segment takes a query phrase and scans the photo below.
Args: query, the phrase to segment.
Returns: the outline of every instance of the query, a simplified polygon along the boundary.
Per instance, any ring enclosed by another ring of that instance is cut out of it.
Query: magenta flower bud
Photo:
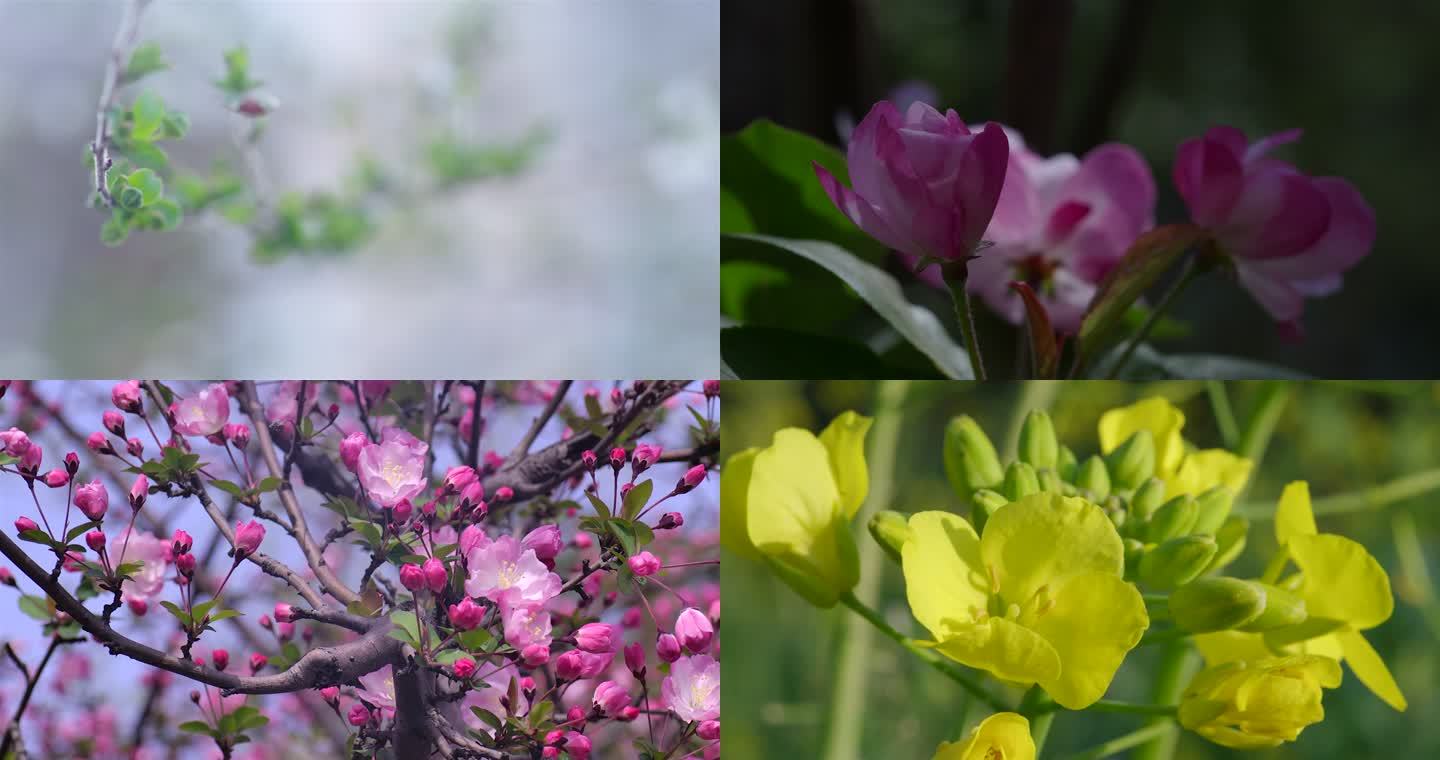
[[[622,500],[627,497],[629,493],[634,489],[634,482],[629,482],[622,485],[619,490],[619,493]]]
[[[66,486],[69,482],[70,478],[69,473],[62,469],[56,468],[47,473],[41,479],[46,485],[52,488],[57,488]],[[103,515],[103,508],[100,513]],[[94,520],[99,518],[90,518]]]
[[[591,534],[582,531],[576,533],[572,541],[576,548],[582,550],[590,548],[594,545],[594,539]]]
[[[571,681],[579,678],[583,669],[583,662],[578,651],[572,650],[562,653],[555,661],[555,674],[560,680]]]
[[[528,533],[521,541],[522,552],[526,549],[534,550],[537,558],[543,561],[554,559],[564,548],[564,542],[559,527],[554,524],[544,524]]]
[[[631,570],[636,576],[645,577],[652,575],[660,569],[661,565],[660,560],[651,553],[647,551],[643,551],[630,557],[628,563]]]
[[[213,666],[218,670],[223,671],[227,669],[230,657],[228,650],[221,648],[217,648],[212,651],[211,658]]]
[[[0,431],[0,450],[14,457],[22,458],[33,444],[27,434],[16,427],[13,427],[5,431]]]
[[[320,688],[319,692],[322,697],[328,704],[335,705],[338,703],[339,695],[339,688],[335,686]]]
[[[662,634],[657,638],[656,649],[657,656],[663,661],[668,663],[672,663],[679,659],[681,652],[681,645],[675,635],[669,633]]]
[[[681,527],[684,523],[683,515],[677,512],[665,512],[655,526],[655,529],[661,530],[668,529],[673,529]]]
[[[106,536],[101,530],[93,530],[86,533],[86,542],[90,549],[98,554],[104,552],[106,543]]]
[[[278,622],[276,625],[276,635],[278,640],[282,642],[290,641],[294,637],[295,631],[295,624],[287,622]]]
[[[475,602],[467,595],[459,603],[448,605],[448,615],[453,625],[460,630],[471,630],[479,625],[485,613],[485,608]]]
[[[194,555],[189,552],[175,555],[174,562],[178,571],[184,576],[189,577],[193,576],[196,568],[197,561]]]
[[[550,650],[548,646],[538,643],[528,645],[521,650],[521,659],[527,667],[537,667],[547,664],[550,658]]]
[[[125,438],[125,422],[124,417],[120,412],[113,410],[105,410],[102,415],[102,425],[106,430],[120,438]]]
[[[952,109],[943,115],[922,101],[912,104],[904,115],[889,101],[879,101],[856,127],[849,142],[847,164],[855,189],[847,188],[827,170],[814,163],[815,174],[834,205],[862,230],[888,247],[920,260],[964,261],[974,253],[996,209],[1009,164],[1010,146],[1002,126],[990,122],[980,132],[969,129]]]
[[[611,450],[609,457],[612,468],[618,473],[623,467],[627,459],[628,455],[624,448],[616,447]]]
[[[636,446],[631,458],[632,470],[637,475],[657,463],[662,452],[662,446],[642,443]]]
[[[133,614],[138,617],[144,616],[148,611],[148,601],[140,597],[129,597],[126,601],[128,607]]]
[[[581,725],[585,722],[586,712],[580,706],[573,706],[566,712],[566,722],[572,725]],[[563,736],[562,732],[551,732],[559,734]],[[558,741],[560,737],[556,737],[553,741]],[[547,742],[552,741],[548,736]]]
[[[129,454],[134,457],[139,457],[143,456],[144,448],[143,442],[138,437],[131,437],[126,442],[126,449]]]
[[[145,475],[141,474],[136,477],[128,494],[128,498],[130,505],[134,510],[138,510],[142,508],[146,500],[149,486],[149,482]]]
[[[565,735],[564,746],[565,751],[571,760],[589,760],[592,749],[591,741],[583,734],[573,731],[567,731]]]
[[[422,568],[424,575],[426,588],[435,593],[439,593],[444,590],[448,582],[448,572],[446,566],[440,559],[432,557],[425,561]]]
[[[675,635],[684,647],[697,654],[705,652],[710,646],[713,636],[713,627],[708,617],[695,608],[687,608],[678,615],[675,625]]]
[[[461,657],[452,664],[452,671],[455,677],[460,680],[467,680],[475,674],[477,667],[475,661],[468,657]]]
[[[88,436],[86,442],[87,448],[94,453],[104,455],[108,455],[113,453],[113,449],[110,444],[104,433],[100,431],[95,431]]]
[[[172,536],[172,555],[176,556],[190,552],[193,545],[193,540],[192,536],[182,529],[177,529]]]
[[[696,729],[696,735],[700,738],[707,741],[714,741],[720,739],[720,722],[717,720],[707,720],[699,723]]]
[[[142,409],[142,392],[138,380],[126,380],[115,384],[112,388],[111,395],[112,404],[121,411],[129,413],[139,414]]]
[[[258,623],[262,629],[269,630],[273,629],[273,621],[269,614],[262,614],[258,620]]]
[[[17,583],[11,570],[7,567],[0,566],[0,584],[15,587]]]
[[[484,499],[485,493],[483,484],[480,480],[476,479],[464,487],[461,492],[461,500],[460,502],[463,507],[469,507],[484,503]]]
[[[593,695],[593,703],[607,715],[615,716],[626,707],[630,705],[630,696],[625,688],[613,681],[606,680],[596,686]]]
[[[278,602],[274,607],[274,619],[278,621],[287,623],[294,622],[295,618],[293,614],[293,608],[289,603]]]
[[[613,387],[610,392],[610,399],[612,404],[618,408],[622,403],[624,399],[624,392],[618,387]]]
[[[473,468],[465,465],[459,465],[448,468],[443,480],[444,492],[452,494],[461,492],[464,488],[477,480],[478,476]]]
[[[397,503],[392,509],[392,513],[393,521],[397,524],[402,524],[408,521],[412,515],[414,510],[412,503],[407,498]]]
[[[27,472],[33,475],[38,470],[43,458],[43,447],[38,444],[28,442],[23,454],[18,455],[20,458],[19,467],[23,472]]]
[[[251,429],[246,425],[238,423],[231,423],[226,425],[222,430],[224,437],[234,444],[238,449],[242,449],[246,448],[251,438]]]
[[[580,627],[575,633],[576,646],[581,650],[592,653],[606,653],[614,651],[617,633],[614,626],[603,623],[589,623]]]
[[[506,502],[512,499],[514,495],[514,492],[512,488],[508,486],[502,486],[496,489],[494,500],[498,502]]]
[[[413,592],[418,592],[424,590],[426,583],[425,573],[420,566],[412,563],[408,563],[401,566],[399,574],[402,585],[407,589]]]
[[[247,522],[237,523],[235,530],[236,555],[238,560],[242,555],[252,554],[257,550],[265,536],[265,528],[258,521],[249,521]]]
[[[251,654],[249,658],[249,665],[252,675],[256,674],[268,664],[268,658],[263,654],[257,652]]]
[[[352,473],[358,473],[358,464],[361,451],[370,443],[368,437],[362,432],[354,432],[345,437],[340,443],[339,451],[343,465]]]
[[[624,646],[624,657],[627,667],[637,678],[641,678],[646,668],[646,657],[643,647],[640,643],[636,642]]]
[[[704,397],[708,398],[717,398],[720,393],[720,380],[704,380],[702,385]]]
[[[72,451],[66,454],[64,458],[64,467],[68,474],[73,476],[79,470],[80,462],[77,453]]]
[[[594,451],[590,450],[587,450],[581,453],[581,459],[582,465],[587,472],[593,473],[596,465],[597,457]]]
[[[102,519],[108,508],[108,494],[103,484],[98,480],[94,480],[89,483],[81,486],[75,491],[74,504],[84,513],[86,517],[93,521]]]
[[[705,465],[696,465],[687,470],[675,487],[676,494],[682,494],[690,492],[705,480],[707,469]]]
[[[350,708],[347,719],[350,724],[357,727],[366,725],[369,721],[371,716],[369,709],[362,704],[357,703]]]

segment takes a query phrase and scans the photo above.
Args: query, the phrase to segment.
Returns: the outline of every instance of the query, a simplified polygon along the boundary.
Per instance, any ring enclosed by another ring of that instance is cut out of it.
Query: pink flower
[[[713,741],[720,738],[720,725],[719,721],[713,720],[702,721],[697,727],[696,734],[699,738],[708,741]]]
[[[592,741],[583,734],[575,731],[566,731],[564,735],[564,748],[568,756],[573,760],[587,760],[592,750]]]
[[[636,576],[645,577],[652,575],[659,570],[661,565],[660,560],[651,553],[647,551],[643,551],[629,558],[628,563],[631,570]]]
[[[338,703],[339,695],[339,691],[338,687],[332,686],[319,689],[319,693],[326,702],[333,705]]]
[[[564,542],[559,527],[554,524],[544,524],[528,533],[521,541],[522,549],[529,549],[534,551],[538,559],[545,561],[554,559],[564,548]]]
[[[297,399],[300,389],[301,381],[295,380],[288,380],[280,383],[266,405],[265,410],[265,417],[268,422],[281,422],[288,421],[293,424],[297,415]],[[306,384],[306,391],[305,402],[307,408],[313,404],[319,390],[319,383],[311,381]]]
[[[128,499],[132,508],[137,510],[143,507],[148,494],[149,482],[145,475],[141,474],[136,477],[128,494]]]
[[[453,625],[460,630],[470,630],[479,625],[485,613],[485,608],[475,603],[468,595],[458,603],[449,605],[448,610],[449,617]]]
[[[412,499],[426,487],[425,461],[429,446],[402,429],[392,427],[384,430],[380,444],[367,443],[359,455],[357,465],[361,483],[372,499],[384,507],[391,507],[403,499]]]
[[[112,388],[111,395],[112,404],[121,411],[138,414],[142,407],[142,391],[138,380],[127,380],[116,383]]]
[[[251,437],[251,429],[246,425],[238,423],[231,423],[224,426],[222,430],[224,437],[239,449],[243,449],[247,447]]]
[[[589,653],[578,649],[567,651],[556,658],[556,675],[565,680],[572,680],[592,678],[604,673],[610,666],[614,657],[613,653]]]
[[[677,512],[665,512],[655,526],[655,529],[660,530],[679,528],[684,524],[684,516]]]
[[[681,656],[681,646],[676,636],[668,633],[658,635],[656,646],[657,656],[663,661],[669,663],[675,662]]]
[[[711,379],[703,381],[702,386],[704,394],[706,398],[715,398],[720,395],[721,387],[720,381]]]
[[[606,680],[596,686],[593,695],[593,703],[608,715],[615,716],[631,704],[631,697],[624,687],[613,681]]]
[[[85,515],[89,519],[93,521],[102,519],[108,508],[108,494],[104,485],[98,480],[94,480],[77,488],[74,497],[74,503]]]
[[[98,553],[102,552],[105,548],[106,538],[105,534],[99,530],[91,530],[86,535],[86,542],[90,549]]]
[[[552,624],[549,612],[537,608],[517,607],[504,617],[504,637],[506,642],[516,649],[522,650],[529,646],[538,644],[548,649],[552,641]]]
[[[405,563],[400,569],[399,574],[402,585],[407,589],[413,592],[418,592],[424,590],[426,583],[425,573],[420,566],[412,563]]]
[[[228,650],[221,648],[217,648],[211,652],[211,659],[212,663],[217,670],[223,671],[227,669],[229,662],[229,654]]]
[[[360,703],[355,703],[348,712],[347,719],[350,724],[356,726],[363,726],[369,722],[370,718],[370,710]]]
[[[483,529],[476,525],[468,525],[461,531],[458,543],[459,552],[466,558],[467,564],[474,565],[476,553],[490,545],[491,541]]]
[[[252,675],[258,672],[268,665],[268,657],[261,653],[256,652],[251,654],[249,658],[249,665]]]
[[[114,450],[103,432],[99,431],[94,431],[88,437],[86,443],[88,449],[97,454],[111,454]]]
[[[472,483],[476,482],[478,477],[474,469],[465,465],[459,465],[448,468],[443,480],[443,487],[447,493],[459,493]]]
[[[32,530],[38,530],[38,525],[31,519],[22,515],[13,522],[17,533],[21,533]]]
[[[686,722],[714,720],[720,716],[720,664],[707,655],[697,655],[679,659],[672,664],[670,674],[662,683],[662,694],[671,711]]]
[[[17,458],[23,458],[32,445],[27,434],[14,426],[10,430],[0,431],[0,451]]]
[[[643,646],[638,642],[626,645],[623,650],[625,663],[630,671],[638,677],[645,670],[646,664],[646,658]]]
[[[709,619],[705,614],[694,608],[687,608],[678,615],[675,625],[675,635],[682,644],[693,653],[700,653],[706,651],[710,646],[713,636],[713,627]]]
[[[468,657],[461,657],[452,663],[452,672],[457,679],[464,680],[468,679],[476,673],[476,661]]]
[[[130,574],[131,578],[124,583],[122,590],[126,599],[139,599],[148,601],[163,592],[173,542],[148,532],[131,530],[127,541],[125,531],[110,538],[108,550],[113,564],[141,563],[139,568]]]
[[[182,529],[177,529],[172,536],[172,552],[175,556],[189,552],[193,545],[193,540],[192,536]]]
[[[63,487],[69,483],[70,476],[64,469],[56,468],[45,474],[41,479],[48,487],[53,488]],[[103,516],[103,507],[101,513]],[[90,518],[94,520],[99,518]]]
[[[443,561],[435,557],[431,557],[425,561],[422,567],[424,574],[426,587],[432,592],[437,593],[443,591],[448,581],[448,571]]]
[[[1019,135],[1009,131],[1010,157],[1004,185],[984,239],[995,243],[970,264],[968,290],[982,297],[993,310],[1015,325],[1024,320],[1024,303],[1009,285],[1017,280],[1031,285],[1058,331],[1074,334],[1101,280],[1109,273],[1140,234],[1152,226],[1156,192],[1150,169],[1138,152],[1129,146],[1108,144],[1097,147],[1079,160],[1067,153],[1045,158],[1028,149]],[[944,286],[937,276],[926,278],[933,285]]]
[[[281,622],[293,622],[295,619],[293,613],[293,609],[292,605],[281,602],[274,605],[274,619]]]
[[[125,423],[123,415],[119,412],[114,410],[107,410],[102,413],[102,426],[111,433],[121,438],[125,438]]]
[[[580,627],[575,633],[576,644],[581,650],[592,653],[600,653],[613,652],[619,640],[620,632],[616,627],[605,623],[590,623]]]
[[[237,523],[235,530],[235,544],[237,553],[250,554],[255,552],[263,540],[265,533],[265,528],[257,521]]]
[[[637,444],[631,457],[632,468],[637,475],[655,464],[658,460],[662,452],[662,446],[641,443]]]
[[[393,716],[396,705],[393,668],[386,666],[357,678],[362,687],[356,690],[356,695],[380,709],[385,716]]]
[[[175,418],[174,428],[177,433],[189,436],[207,436],[220,432],[228,421],[230,412],[229,397],[223,384],[213,384],[193,395],[181,399],[176,405],[174,414]]]
[[[686,471],[675,487],[676,493],[682,494],[687,493],[695,488],[705,480],[707,469],[705,465],[695,465]]]
[[[1006,176],[1008,145],[1004,130],[997,124],[987,124],[983,130],[973,133],[952,109],[943,115],[925,103],[914,102],[903,116],[893,104],[884,100],[875,105],[854,131],[848,150],[848,170],[855,189],[847,188],[827,170],[817,164],[813,167],[822,185],[836,207],[865,232],[890,248],[920,259],[961,260],[974,252],[993,214]]]
[[[342,462],[348,471],[358,474],[358,463],[359,457],[365,446],[370,443],[368,437],[362,432],[354,432],[346,436],[339,445],[339,451]]]
[[[522,606],[540,606],[559,594],[562,584],[560,577],[549,570],[536,556],[533,549],[523,549],[518,541],[509,536],[502,536],[487,546],[474,552],[470,561],[470,574],[465,586],[466,595],[487,598],[499,605],[503,611]]]
[[[1221,250],[1233,259],[1240,282],[1289,335],[1298,335],[1304,298],[1329,294],[1341,288],[1342,274],[1369,254],[1376,234],[1375,213],[1352,184],[1336,177],[1309,177],[1291,164],[1265,156],[1273,148],[1300,138],[1300,130],[1289,130],[1251,143],[1236,127],[1217,126],[1179,146],[1174,167],[1174,181],[1195,223],[1208,229],[1215,237]]]

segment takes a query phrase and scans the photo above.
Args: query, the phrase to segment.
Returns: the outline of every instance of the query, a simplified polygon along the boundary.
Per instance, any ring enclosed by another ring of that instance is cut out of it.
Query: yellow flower
[[[973,729],[967,738],[959,742],[944,742],[938,748],[932,760],[1036,760],[1036,751],[1026,718],[1014,712],[1002,712],[989,716]]]
[[[1122,444],[1134,433],[1144,430],[1152,434],[1155,445],[1155,476],[1166,483],[1166,496],[1198,495],[1217,485],[1224,485],[1232,494],[1238,494],[1247,482],[1253,465],[1252,461],[1221,449],[1193,450],[1180,434],[1185,422],[1183,413],[1164,398],[1153,397],[1128,406],[1106,411],[1099,423],[1099,435],[1102,452],[1108,454]]]
[[[1194,677],[1182,697],[1177,717],[1183,726],[1218,744],[1239,749],[1267,748],[1295,740],[1304,728],[1323,719],[1322,688],[1336,688],[1342,676],[1337,662],[1329,658],[1311,654],[1250,661],[1232,662],[1208,668]]]
[[[765,562],[775,574],[813,604],[828,608],[859,581],[858,555],[849,524],[868,492],[868,476],[864,456],[864,438],[873,420],[848,411],[832,421],[819,437],[804,429],[788,428],[777,431],[769,448],[740,451],[728,459],[721,478],[721,543],[732,552]]]
[[[900,550],[911,612],[931,632],[936,650],[964,664],[989,671],[1002,680],[1022,684],[1039,683],[1061,706],[1081,710],[1104,695],[1126,653],[1137,644],[1149,621],[1141,594],[1123,579],[1124,549],[1115,527],[1100,508],[1083,499],[1043,491],[1005,505],[987,520],[982,538],[967,521],[949,512],[919,512],[910,518],[911,537]]]

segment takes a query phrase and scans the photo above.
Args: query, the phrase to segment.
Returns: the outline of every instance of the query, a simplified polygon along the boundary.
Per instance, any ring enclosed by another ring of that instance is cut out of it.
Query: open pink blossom
[[[267,421],[272,422],[294,421],[298,412],[297,401],[300,389],[301,381],[289,380],[280,383],[265,406],[265,417]],[[319,391],[319,383],[311,381],[306,384],[306,395],[305,400],[307,407],[314,403]]]
[[[207,436],[220,432],[229,420],[230,408],[229,396],[223,384],[213,384],[192,395],[182,398],[174,407],[175,424],[173,429],[180,434],[190,436]]]
[[[387,718],[394,718],[396,706],[393,669],[387,666],[358,677],[361,688],[356,690],[356,696],[381,709]]]
[[[358,458],[358,473],[365,490],[374,501],[384,507],[390,507],[405,499],[412,499],[426,487],[425,462],[429,446],[401,428],[391,427],[385,429],[380,443],[366,443]]]
[[[999,124],[987,124],[983,130],[972,132],[952,109],[943,114],[923,102],[914,102],[903,115],[891,102],[878,102],[854,130],[848,149],[848,170],[854,186],[851,190],[818,164],[813,167],[822,185],[838,209],[869,235],[894,250],[922,259],[961,260],[973,253],[993,214],[1005,178],[1008,152],[1007,137]]]
[[[523,548],[518,540],[510,536],[502,536],[485,547],[474,552],[469,564],[469,576],[464,589],[469,596],[488,598],[496,603],[505,611],[518,607],[539,607],[560,593],[562,578],[549,570],[536,556],[534,550]]]
[[[662,682],[662,694],[669,708],[684,721],[702,721],[718,719],[720,715],[720,664],[707,654],[677,659],[671,666],[670,675]]]
[[[1299,139],[1300,130],[1286,131],[1251,142],[1235,127],[1217,126],[1179,146],[1174,167],[1174,182],[1195,223],[1208,229],[1235,265],[1239,281],[1288,334],[1299,335],[1304,298],[1329,294],[1341,288],[1343,273],[1370,253],[1377,229],[1373,210],[1351,183],[1336,177],[1310,177],[1289,163],[1266,156],[1273,147]]]
[[[994,243],[970,263],[967,289],[983,298],[990,308],[1015,325],[1024,321],[1024,303],[1009,285],[1017,280],[1029,284],[1047,311],[1054,328],[1069,335],[1075,333],[1100,281],[1109,273],[1140,234],[1151,227],[1157,191],[1149,167],[1137,151],[1126,145],[1108,144],[1097,147],[1080,159],[1067,153],[1045,158],[1028,149],[1018,132],[1009,131],[1010,158],[1003,188],[984,239]],[[944,286],[937,277],[926,277],[933,285]]]
[[[111,561],[117,564],[141,563],[140,568],[130,573],[131,577],[123,584],[122,591],[126,601],[134,600],[150,601],[164,589],[168,565],[171,557],[171,541],[145,531],[132,531],[127,544],[125,531],[110,538],[107,551]]]
[[[535,644],[548,648],[552,642],[552,623],[550,613],[537,608],[517,607],[504,617],[504,633],[505,641],[517,650],[521,650]]]

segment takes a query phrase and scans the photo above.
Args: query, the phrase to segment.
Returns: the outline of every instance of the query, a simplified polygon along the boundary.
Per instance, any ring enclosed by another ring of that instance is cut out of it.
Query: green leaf
[[[142,168],[130,173],[127,177],[128,188],[137,190],[142,194],[141,207],[148,205],[159,199],[163,193],[163,181],[152,169]]]
[[[494,639],[493,635],[481,628],[476,628],[464,632],[459,635],[458,639],[462,647],[467,650],[474,651],[486,648]]]
[[[48,546],[54,546],[55,542],[51,537],[42,530],[37,529],[28,529],[20,532],[18,536],[21,540]]]
[[[189,613],[172,602],[163,600],[159,603],[185,626],[188,627],[193,623]]]
[[[217,479],[210,482],[211,487],[218,489],[226,493],[236,497],[243,497],[246,491],[243,487],[231,481]]]
[[[264,493],[277,490],[282,482],[279,477],[270,476],[261,480],[254,489],[255,493]]]
[[[619,520],[612,520],[607,523],[607,527],[613,536],[620,542],[622,550],[627,557],[637,553],[637,540],[634,529],[634,523],[626,522]]]
[[[855,291],[876,313],[933,362],[940,371],[951,379],[972,379],[973,375],[966,352],[952,340],[935,314],[906,300],[898,282],[888,274],[833,244],[818,241],[794,240],[757,235],[730,235],[722,237],[722,252],[726,241],[743,245],[763,245],[794,254],[823,267]]]
[[[414,643],[418,644],[419,638],[419,633],[418,622],[414,611],[398,610],[390,614],[390,619],[397,629],[404,631],[408,636],[408,641]]]
[[[1131,306],[1191,247],[1207,237],[1203,229],[1189,224],[1177,224],[1158,227],[1146,233],[1134,242],[1122,258],[1100,284],[1082,321],[1078,335],[1078,350],[1085,356],[1093,355],[1105,342]]]
[[[611,515],[609,508],[602,499],[595,494],[588,491],[585,494],[598,515],[602,518],[609,518]]]
[[[208,616],[211,623],[219,622],[231,618],[243,615],[243,613],[237,610],[231,609],[223,609]]]
[[[1010,288],[1020,295],[1026,310],[1026,322],[1035,379],[1053,379],[1057,373],[1060,359],[1060,348],[1047,312],[1027,283],[1017,281],[1010,283]]]
[[[25,615],[39,621],[50,621],[53,617],[49,601],[44,597],[32,595],[23,595],[18,600],[19,608]]]
[[[741,234],[758,232],[753,220],[741,201],[731,192],[726,188],[722,186],[720,193],[721,233]]]
[[[550,717],[553,710],[553,703],[548,700],[544,700],[539,703],[531,706],[530,710],[527,716],[527,720],[531,728],[533,729]]]
[[[738,377],[779,379],[783,378],[822,377],[829,379],[880,379],[912,376],[913,372],[887,363],[865,345],[850,339],[807,333],[783,328],[749,325],[723,328],[720,337],[721,353],[727,364]]]
[[[504,722],[498,717],[489,711],[472,705],[471,711],[481,721],[492,728],[498,730],[504,725]]]
[[[1313,379],[1303,373],[1281,366],[1239,357],[1205,354],[1185,354],[1163,355],[1147,344],[1142,344],[1137,347],[1117,379],[1137,381],[1177,379],[1204,379],[1208,380],[1271,379],[1298,380]],[[1115,346],[1086,374],[1099,378],[1107,377],[1113,364],[1123,350],[1123,346]]]
[[[65,540],[67,543],[90,530],[99,527],[101,523],[97,521],[90,521],[74,527],[66,534]]]
[[[136,210],[140,208],[144,205],[144,195],[142,191],[133,187],[126,186],[122,188],[119,194],[119,205],[123,208],[129,210]]]
[[[165,105],[162,99],[152,91],[146,90],[138,96],[131,109],[133,119],[130,134],[133,139],[145,141],[152,139],[160,128],[167,113]]]
[[[647,504],[653,491],[654,485],[652,480],[647,479],[636,484],[624,498],[622,512],[623,518],[631,519]]]
[[[604,414],[597,395],[586,394],[584,397],[584,403],[588,417],[592,420],[602,418]]]
[[[261,82],[251,80],[248,71],[249,61],[247,48],[237,47],[223,52],[226,69],[226,73],[224,78],[215,82],[216,86],[233,95],[242,95],[261,84]]]
[[[169,69],[170,65],[164,58],[161,48],[155,43],[146,43],[135,48],[131,55],[128,63],[119,83],[122,86],[134,83],[148,74]]]
[[[165,139],[181,139],[187,135],[190,127],[190,119],[184,112],[168,111],[162,122],[160,136]]]
[[[217,600],[213,600],[191,605],[191,614],[195,620],[203,620],[215,605]]]
[[[193,720],[181,723],[177,728],[181,731],[191,733],[207,735],[212,737],[216,735],[210,725],[202,721]]]

